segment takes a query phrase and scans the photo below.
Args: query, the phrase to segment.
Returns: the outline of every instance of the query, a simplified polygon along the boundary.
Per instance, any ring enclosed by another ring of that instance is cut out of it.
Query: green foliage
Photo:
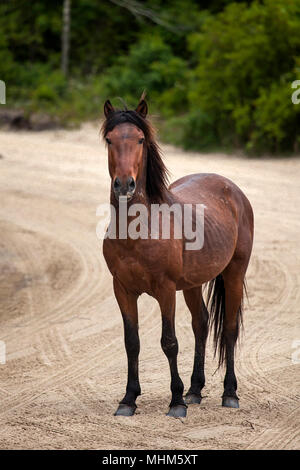
[[[103,86],[109,96],[113,97],[117,96],[121,96],[130,103],[135,104],[139,95],[146,89],[151,100],[156,103],[156,107],[161,111],[162,115],[169,115],[181,109],[184,105],[184,101],[186,97],[186,84],[185,80],[187,72],[187,65],[183,59],[174,56],[170,47],[162,41],[160,37],[155,36],[153,37],[145,37],[136,44],[131,47],[128,56],[123,56],[118,59],[117,63],[108,70],[103,79]]]
[[[263,150],[268,149],[272,152],[277,152],[286,150],[290,151],[299,149],[300,139],[299,133],[300,123],[300,111],[299,107],[291,103],[291,81],[285,81],[284,79],[277,83],[273,83],[269,89],[262,89],[258,97],[255,102],[255,108],[253,116],[256,125],[247,143],[248,150]]]
[[[116,97],[122,97],[129,106],[135,106],[142,91],[146,89],[151,113],[157,116],[162,139],[195,150],[206,150],[220,147],[228,149],[242,148],[251,153],[299,151],[300,105],[291,104],[292,82],[300,77],[300,0],[271,0],[236,2],[229,0],[198,1],[194,0],[138,0],[146,16],[107,0],[77,0],[71,3],[71,40],[69,77],[65,77],[60,70],[62,21],[62,0],[36,0],[30,3],[25,0],[13,0],[0,3],[0,79],[7,83],[7,106],[24,107],[28,113],[41,110],[59,118],[63,124],[101,116],[103,103],[106,98],[111,98],[116,106],[122,106]]]
[[[209,115],[200,110],[195,110],[178,117],[173,117],[166,120],[160,124],[160,134],[163,140],[190,150],[204,150],[202,151],[212,150],[221,145],[214,129],[214,123]]]
[[[293,148],[297,135],[296,126],[291,124],[299,117],[300,109],[291,103],[291,82],[296,79],[296,64],[300,54],[300,37],[298,33],[300,22],[300,1],[288,2],[284,0],[265,0],[265,2],[254,2],[249,8],[246,4],[234,3],[228,6],[225,11],[207,19],[201,32],[190,36],[189,41],[191,51],[198,57],[198,64],[194,72],[193,80],[189,95],[191,113],[199,109],[208,115],[212,133],[216,134],[216,143],[223,145],[232,137],[232,146],[239,144],[252,151],[278,151]],[[202,137],[200,125],[198,137],[201,143]],[[193,147],[195,135],[189,144]]]

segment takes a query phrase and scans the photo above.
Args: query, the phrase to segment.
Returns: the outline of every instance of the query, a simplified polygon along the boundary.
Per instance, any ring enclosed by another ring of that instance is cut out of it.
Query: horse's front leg
[[[158,301],[160,305],[162,316],[162,330],[161,345],[164,352],[167,357],[169,363],[171,376],[171,387],[172,397],[169,411],[167,416],[178,418],[186,416],[187,407],[183,399],[184,385],[179,375],[177,366],[178,344],[175,332],[175,314],[176,292],[175,287],[172,289],[165,289],[165,285],[158,298]]]
[[[136,399],[141,393],[138,372],[138,357],[140,349],[140,345],[138,331],[138,321],[137,300],[137,296],[127,291],[118,280],[114,278],[114,292],[122,314],[124,326],[124,333],[125,345],[128,362],[128,378],[127,382],[126,393],[124,397],[121,401],[115,415],[128,416],[133,416],[137,407],[135,403]]]

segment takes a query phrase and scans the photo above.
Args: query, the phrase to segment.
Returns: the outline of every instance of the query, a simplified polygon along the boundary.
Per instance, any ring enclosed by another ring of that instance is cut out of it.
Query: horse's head
[[[147,113],[147,105],[143,97],[135,110],[115,110],[109,100],[105,101],[104,110],[106,120],[103,126],[103,135],[106,141],[108,148],[108,159],[109,171],[111,178],[113,192],[117,200],[122,196],[126,196],[130,200],[135,193],[138,182],[143,177],[143,162],[145,142],[148,137],[147,132],[148,127],[145,120]]]

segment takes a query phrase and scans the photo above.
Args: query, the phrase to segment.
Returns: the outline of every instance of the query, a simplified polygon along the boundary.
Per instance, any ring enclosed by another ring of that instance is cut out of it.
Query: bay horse
[[[168,172],[155,139],[154,129],[147,118],[148,107],[143,95],[135,110],[124,109],[120,110],[114,108],[109,100],[105,101],[104,110],[105,120],[102,127],[102,135],[107,144],[109,173],[111,178],[110,203],[118,215],[120,200],[125,197],[129,207],[135,203],[143,204],[147,212],[147,217],[151,219],[151,204],[192,204],[193,210],[191,214],[194,224],[196,215],[195,204],[204,204],[204,242],[202,248],[197,250],[186,250],[184,237],[164,239],[122,237],[106,237],[103,242],[103,253],[108,267],[113,277],[113,288],[123,319],[125,345],[128,363],[128,372],[126,392],[114,415],[133,416],[136,409],[136,399],[141,393],[138,369],[139,343],[137,299],[142,293],[146,293],[158,300],[162,317],[162,327],[161,346],[169,362],[172,398],[167,416],[178,418],[186,416],[188,404],[201,404],[201,391],[205,383],[204,365],[206,341],[209,329],[213,328],[215,353],[219,351],[219,365],[226,364],[222,406],[238,408],[237,383],[234,368],[234,353],[242,319],[244,288],[244,280],[252,249],[253,239],[253,212],[249,201],[240,189],[227,178],[214,174],[201,173],[185,176],[168,186]],[[175,332],[175,299],[177,290],[182,290],[187,305],[192,317],[192,327],[195,338],[194,362],[190,388],[183,398],[184,386],[177,369],[178,344]],[[208,284],[208,294],[207,307],[203,299],[202,288]],[[174,216],[171,221],[174,229]]]

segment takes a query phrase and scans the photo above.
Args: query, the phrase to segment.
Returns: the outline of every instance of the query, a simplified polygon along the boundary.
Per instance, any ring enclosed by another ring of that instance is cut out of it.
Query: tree
[[[71,12],[71,0],[64,0],[63,5],[63,17],[62,40],[62,53],[61,66],[62,72],[66,77],[68,74],[69,62],[70,40],[70,34]]]

